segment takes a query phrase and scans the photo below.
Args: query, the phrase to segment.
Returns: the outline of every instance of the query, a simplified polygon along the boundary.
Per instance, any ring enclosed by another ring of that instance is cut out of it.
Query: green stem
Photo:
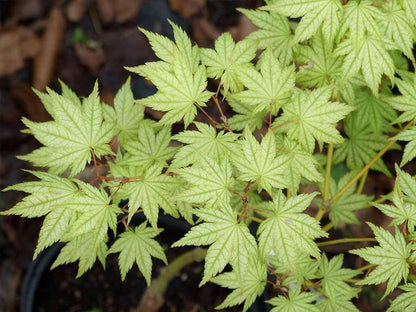
[[[362,267],[357,269],[357,270],[362,271],[362,272],[367,270],[370,269],[376,265],[373,264],[369,264],[367,265]]]
[[[334,195],[330,200],[331,204],[337,200],[362,176],[373,166],[375,162],[379,159],[390,149],[392,145],[396,143],[398,141],[395,139],[393,139],[387,143],[382,150],[378,151],[380,152],[375,156],[373,158],[353,179]],[[398,132],[400,133],[404,131],[410,127],[413,123],[413,121],[411,121],[403,128]]]
[[[329,198],[329,187],[331,176],[332,161],[333,155],[334,146],[333,143],[330,143],[328,148],[327,159],[325,178],[324,190],[323,195],[323,202],[315,217],[317,219],[316,220],[320,221],[325,214],[329,208],[328,200]]]
[[[135,312],[157,312],[164,302],[164,294],[171,280],[186,266],[194,262],[201,262],[205,258],[207,250],[202,248],[196,248],[182,254],[167,266],[161,270],[160,276],[152,281],[150,286],[146,290],[142,297],[140,302]]]
[[[372,242],[377,240],[374,238],[343,238],[341,239],[331,240],[323,242],[318,242],[317,245],[321,247],[322,246],[334,245],[339,244],[345,243],[360,242]]]
[[[330,222],[324,226],[322,228],[323,231],[327,232],[334,227],[334,225],[332,221]]]
[[[367,170],[362,177],[360,181],[360,183],[357,190],[357,194],[361,194],[365,184],[368,174],[369,170]]]

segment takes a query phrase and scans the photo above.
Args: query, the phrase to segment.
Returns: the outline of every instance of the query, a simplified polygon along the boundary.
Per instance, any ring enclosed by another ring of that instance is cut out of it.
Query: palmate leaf
[[[354,212],[365,208],[372,198],[372,197],[362,194],[356,193],[356,189],[357,183],[354,183],[350,188],[341,195],[337,201],[331,203],[330,208],[329,214],[329,218],[336,228],[341,221],[348,224],[359,224],[360,222],[357,218]],[[347,185],[358,172],[358,170],[354,170],[346,174],[340,179],[338,183],[332,178],[331,178],[329,186],[329,195],[330,199],[333,196],[346,185]],[[323,186],[321,183],[320,189],[323,190]]]
[[[287,199],[281,191],[278,191],[268,209],[272,215],[268,214],[268,216],[260,225],[258,230],[259,240],[259,250],[264,257],[273,252],[282,263],[293,271],[296,271],[295,261],[295,257],[298,250],[303,252],[316,258],[320,258],[320,252],[314,240],[320,237],[326,237],[328,234],[322,231],[318,221],[303,212],[310,204],[317,193],[305,194],[297,196],[293,196]]]
[[[414,282],[398,287],[403,290],[404,290],[404,292],[394,299],[389,308],[386,312],[403,312],[412,311],[416,310],[416,283]]]
[[[172,137],[174,139],[186,144],[187,145],[181,147],[175,155],[175,157],[170,167],[172,168],[179,167],[183,167],[196,162],[202,159],[210,159],[215,161],[219,161],[224,158],[228,158],[235,149],[235,146],[238,135],[228,132],[220,131],[217,133],[216,129],[211,126],[204,123],[194,122],[195,126],[197,127],[197,131],[192,131],[190,130],[184,131]]]
[[[351,39],[346,40],[338,46],[334,53],[337,55],[345,55],[343,66],[343,75],[347,78],[352,77],[361,71],[365,81],[376,97],[379,92],[379,87],[383,74],[389,77],[393,82],[395,70],[393,59],[389,54],[387,48],[391,48],[394,44],[388,43],[386,39],[381,39],[381,37],[371,34],[367,34],[362,36],[357,44]]]
[[[135,102],[130,85],[131,83],[130,76],[116,94],[114,98],[114,109],[108,105],[103,105],[103,111],[104,119],[113,123],[116,133],[118,133],[118,139],[123,147],[129,140],[134,140],[137,133],[140,122],[144,117],[144,107],[136,103]]]
[[[134,133],[134,138],[127,141],[123,146],[127,153],[124,156],[122,164],[141,166],[145,168],[155,165],[161,164],[166,167],[166,161],[172,158],[177,149],[176,147],[169,146],[171,139],[171,130],[169,126],[162,127],[159,131],[156,130],[153,123],[149,122],[149,120],[143,120],[137,127],[137,129]]]
[[[384,135],[376,136],[368,125],[361,121],[358,115],[352,116],[344,121],[344,128],[345,132],[348,137],[342,144],[336,145],[333,160],[335,164],[346,160],[347,167],[352,170],[361,169],[388,143],[388,137]],[[371,169],[382,172],[388,176],[391,176],[391,174],[381,158],[375,162]],[[397,145],[391,147],[397,149]]]
[[[128,272],[132,267],[135,262],[145,278],[148,285],[150,286],[152,269],[152,257],[158,258],[167,264],[167,260],[162,247],[154,238],[158,234],[153,228],[146,227],[147,223],[145,222],[138,226],[130,229],[121,234],[108,251],[108,254],[119,252],[119,264],[122,280],[124,280]]]
[[[350,1],[344,6],[343,10],[344,14],[343,15],[339,32],[337,35],[340,39],[347,32],[357,47],[360,43],[360,41],[366,33],[374,35],[380,38],[380,28],[378,22],[383,19],[383,15],[381,10],[374,6],[371,0],[365,0],[361,1]]]
[[[281,107],[290,100],[293,91],[295,80],[294,66],[283,68],[271,50],[267,49],[260,57],[260,73],[255,69],[251,67],[244,68],[240,68],[237,73],[240,80],[247,89],[237,93],[232,94],[231,97],[244,104],[251,105],[254,113],[261,111],[270,111],[272,108],[272,112],[275,116]]]
[[[338,304],[338,300],[349,300],[358,295],[359,289],[354,287],[351,287],[346,281],[361,273],[361,271],[344,268],[342,268],[343,264],[344,258],[343,254],[335,256],[329,260],[325,254],[322,254],[321,262],[317,276],[322,279],[322,288],[323,292],[328,299],[334,304],[334,308]]]
[[[302,292],[300,287],[296,287],[288,292],[288,297],[280,295],[271,299],[266,302],[274,306],[271,310],[271,312],[302,312],[307,311],[316,312],[320,312],[320,309],[314,304],[315,300],[319,297],[320,293],[306,292]]]
[[[231,158],[232,162],[239,172],[238,179],[249,182],[257,181],[259,188],[265,189],[270,195],[272,192],[272,188],[284,188],[287,184],[284,179],[286,164],[283,159],[283,158],[276,156],[276,145],[275,138],[272,132],[270,131],[263,137],[261,145],[250,132],[245,131],[245,135],[240,144],[241,152],[234,154]]]
[[[301,181],[301,176],[312,182],[319,182],[324,178],[317,169],[318,167],[318,163],[312,155],[311,153],[307,152],[296,142],[289,139],[285,136],[277,134],[276,136],[277,154],[286,164],[286,170],[285,170],[288,187],[295,194]]]
[[[360,311],[351,301],[342,299],[343,298],[337,298],[335,303],[334,301],[329,299],[325,299],[319,300],[316,305],[320,310],[322,312],[360,312]]]
[[[388,99],[389,103],[393,106],[394,109],[404,112],[395,120],[395,123],[401,123],[413,120],[416,115],[416,74],[412,73],[407,74],[409,75],[402,75],[402,79],[396,79],[395,82],[401,94],[400,96],[393,96]]]
[[[278,58],[282,65],[287,66],[293,61],[293,52],[296,47],[292,43],[294,37],[288,20],[287,18],[275,12],[268,12],[257,10],[237,9],[249,18],[253,24],[255,24],[259,29],[249,34],[245,39],[255,41],[258,43],[258,48],[263,49],[270,48]]]
[[[5,189],[4,191],[11,190],[23,191],[30,194],[12,208],[6,211],[1,212],[2,215],[18,215],[30,218],[46,216],[40,232],[36,249],[34,254],[34,258],[45,248],[60,240],[68,230],[71,224],[75,219],[76,215],[75,211],[65,207],[65,203],[79,193],[79,188],[71,181],[67,179],[58,177],[49,173],[29,171],[41,181],[26,182],[14,185]]]
[[[221,83],[223,84],[225,94],[229,90],[233,92],[241,91],[243,88],[240,78],[237,74],[240,70],[253,67],[251,60],[255,57],[256,49],[256,43],[252,41],[244,40],[235,43],[230,34],[228,33],[224,33],[215,40],[215,50],[206,48],[201,48],[201,60],[207,67],[207,76],[212,78],[221,79]]]
[[[132,179],[120,187],[120,183],[116,181],[110,184],[113,191],[117,193],[117,197],[121,199],[129,199],[129,210],[128,223],[138,209],[142,208],[145,215],[152,227],[157,228],[157,223],[160,207],[167,213],[175,217],[178,217],[177,209],[173,195],[177,188],[183,184],[176,178],[166,174],[162,174],[163,164],[157,164],[145,169],[139,166],[112,164],[110,166],[111,177],[129,177]]]
[[[88,233],[72,238],[66,244],[61,250],[58,256],[50,268],[53,269],[60,265],[71,263],[79,261],[78,267],[77,278],[79,277],[91,268],[98,258],[104,268],[107,251],[107,243],[106,245],[108,239],[107,234],[97,245],[94,241],[94,237]]]
[[[249,262],[251,258],[256,257],[257,251],[257,245],[246,224],[237,222],[237,216],[230,206],[226,205],[219,208],[194,210],[195,215],[206,222],[195,226],[182,238],[171,246],[176,247],[190,245],[196,246],[207,245],[211,245],[208,249],[205,261],[204,275],[200,285],[203,285],[214,276],[222,271],[229,262],[232,265],[237,275],[242,277],[250,266]]]
[[[384,17],[380,21],[382,25],[384,35],[390,40],[396,43],[402,52],[414,63],[415,59],[413,55],[413,44],[415,37],[415,29],[410,19],[407,17],[405,12],[400,5],[396,2],[391,2],[390,4],[382,6],[383,11],[385,12]]]
[[[352,111],[352,107],[336,102],[330,102],[331,90],[330,86],[329,87],[319,88],[313,91],[296,91],[292,99],[293,103],[289,103],[283,107],[283,115],[275,120],[272,126],[279,126],[279,132],[286,132],[289,138],[298,142],[306,151],[311,152],[315,149],[315,139],[321,144],[325,142],[330,143],[340,143],[344,140],[336,128],[336,123]]]
[[[377,98],[367,87],[363,89],[359,89],[355,91],[355,99],[351,104],[357,108],[357,117],[362,124],[369,125],[373,131],[374,137],[378,137],[382,132],[387,133],[395,129],[389,124],[397,118],[397,112],[393,108],[390,102],[391,96],[391,92],[389,88],[384,88]]]
[[[263,121],[268,113],[269,112],[260,111],[254,112],[252,105],[238,101],[232,97],[228,97],[227,101],[235,113],[234,115],[228,118],[228,122],[231,129],[237,131],[241,131],[247,128],[250,130],[259,129],[263,126]]]
[[[65,202],[64,207],[75,211],[78,215],[75,221],[72,222],[68,232],[66,238],[70,240],[75,237],[87,234],[91,236],[90,244],[91,248],[97,248],[106,237],[109,227],[115,234],[117,223],[117,214],[121,212],[117,205],[111,203],[111,198],[102,188],[98,189],[82,181],[76,181],[80,189],[79,194],[70,199]]]
[[[257,259],[256,255],[255,255],[249,259],[249,263],[247,267],[244,271],[239,273],[235,271],[223,273],[211,279],[211,281],[225,288],[229,288],[233,290],[220,305],[215,308],[217,309],[222,309],[243,303],[244,301],[243,311],[247,311],[254,302],[256,298],[262,294],[266,285],[267,275],[267,267],[265,263]]]
[[[176,199],[192,203],[206,203],[210,206],[213,206],[219,203],[228,204],[232,193],[228,190],[234,185],[234,180],[232,176],[232,168],[228,160],[224,159],[218,162],[207,158],[203,163],[199,163],[187,168],[177,169],[173,172],[179,173],[180,177],[189,183],[188,188],[177,196]]]
[[[394,139],[400,140],[403,141],[407,141],[404,151],[402,160],[399,166],[403,166],[410,161],[416,157],[416,127],[414,126],[413,126],[408,129],[398,134]]]
[[[183,119],[186,128],[192,122],[196,114],[196,109],[195,105],[204,106],[213,94],[205,90],[207,83],[207,78],[204,66],[199,65],[200,61],[199,50],[195,45],[193,48],[189,38],[183,30],[175,24],[171,23],[173,29],[175,40],[175,44],[168,39],[147,31],[143,31],[148,38],[155,52],[163,61],[149,63],[136,67],[126,68],[129,70],[135,72],[148,79],[157,87],[158,91],[156,94],[143,99],[138,100],[137,103],[150,107],[156,110],[166,112],[166,113],[159,122],[163,124],[172,124]]]
[[[405,224],[410,233],[414,232],[416,224],[416,181],[411,175],[399,169],[396,164],[397,178],[392,198],[391,199],[394,205],[372,203],[373,205],[383,212],[386,215],[393,218],[392,225],[398,225]]]
[[[262,9],[279,12],[280,14],[294,18],[302,17],[295,31],[295,36],[294,40],[299,41],[303,41],[313,36],[320,26],[322,26],[327,42],[332,43],[332,42],[336,35],[339,27],[342,8],[342,3],[338,0],[280,0],[275,3],[268,6],[262,7]]]
[[[28,132],[32,134],[44,146],[24,156],[20,156],[21,159],[33,162],[36,166],[49,167],[51,173],[59,174],[69,170],[71,177],[83,170],[86,164],[92,160],[92,151],[98,157],[112,153],[108,144],[112,138],[114,133],[112,124],[103,120],[103,115],[98,93],[98,84],[96,83],[92,92],[89,96],[84,99],[82,103],[76,97],[74,93],[61,83],[63,91],[62,96],[49,89],[47,94],[36,92],[43,103],[49,114],[53,117],[54,121],[35,123],[23,117],[23,122],[28,128]]]
[[[359,285],[367,285],[380,284],[387,281],[387,288],[383,298],[393,291],[398,285],[402,279],[406,280],[409,273],[409,266],[408,259],[411,253],[411,245],[407,245],[403,234],[396,229],[395,237],[388,231],[374,225],[368,222],[368,224],[374,232],[376,239],[380,246],[370,247],[353,250],[349,252],[359,256],[371,264],[377,265],[377,267],[363,280],[357,283]]]

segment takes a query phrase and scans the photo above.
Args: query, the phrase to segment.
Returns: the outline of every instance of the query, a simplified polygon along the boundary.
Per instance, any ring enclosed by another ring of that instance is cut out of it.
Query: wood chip
[[[42,38],[41,48],[35,59],[34,65],[33,82],[33,86],[37,89],[43,91],[53,78],[56,61],[59,53],[66,28],[66,20],[63,13],[60,8],[56,7],[51,9]]]
[[[24,59],[32,57],[39,51],[40,42],[39,38],[29,29],[24,27],[18,27],[11,30],[0,32],[0,76],[12,74],[24,66]]]

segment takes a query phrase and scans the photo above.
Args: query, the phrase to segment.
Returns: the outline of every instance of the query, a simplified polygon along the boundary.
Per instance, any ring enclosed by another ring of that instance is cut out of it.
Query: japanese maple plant
[[[240,9],[259,28],[236,44],[228,32],[219,36],[213,48],[201,48],[193,44],[185,32],[172,22],[174,41],[141,28],[159,60],[127,69],[151,81],[157,88],[155,95],[134,100],[129,79],[116,94],[113,107],[100,102],[97,84],[89,96],[81,100],[62,82],[61,92],[37,93],[53,120],[39,123],[22,118],[28,130],[43,146],[20,158],[48,171],[29,171],[37,179],[6,188],[30,194],[2,214],[29,217],[45,216],[34,257],[56,241],[65,243],[53,266],[79,261],[78,277],[91,268],[97,259],[105,265],[107,254],[118,253],[122,280],[135,262],[149,285],[152,278],[152,257],[166,261],[165,251],[157,240],[162,229],[158,226],[159,212],[183,218],[192,225],[191,230],[171,246],[209,246],[198,253],[205,261],[201,286],[209,282],[232,290],[218,309],[240,305],[245,312],[270,283],[276,292],[267,300],[274,311],[359,311],[352,299],[359,297],[364,285],[385,284],[381,299],[398,289],[387,311],[416,311],[416,180],[401,168],[416,156],[416,80],[413,47],[416,31],[416,4],[414,0],[270,0],[257,10]],[[362,193],[370,170],[395,178],[394,190],[384,195]],[[349,258],[362,257],[363,267],[353,267],[354,261],[345,262],[343,254],[325,254],[322,247],[352,242],[365,245],[348,251]],[[378,220],[358,220],[356,212],[362,209],[376,209],[393,220],[388,228],[376,225]],[[371,229],[369,237],[331,237],[335,233],[347,233],[348,224],[360,224]],[[401,162],[392,171],[381,158],[390,149],[403,149]],[[144,116],[145,107],[164,113],[158,122]],[[146,221],[139,224],[130,221],[135,214],[144,214]],[[95,174],[92,180],[80,180],[86,171]],[[334,175],[334,166],[346,168],[342,174]],[[172,134],[172,124],[182,128]]]

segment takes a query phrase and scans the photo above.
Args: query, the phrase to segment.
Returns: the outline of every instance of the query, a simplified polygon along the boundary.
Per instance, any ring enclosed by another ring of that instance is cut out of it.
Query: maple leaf
[[[79,261],[78,267],[77,278],[79,277],[91,268],[98,258],[105,269],[105,262],[107,250],[107,246],[106,243],[109,237],[105,236],[97,245],[94,236],[87,233],[82,235],[75,237],[69,240],[61,250],[58,256],[50,268],[53,269],[60,265],[71,263]]]
[[[344,104],[329,101],[331,94],[331,88],[330,87],[319,88],[313,91],[296,91],[292,99],[293,103],[283,106],[283,115],[274,121],[273,126],[279,126],[278,131],[287,133],[289,138],[296,141],[308,152],[312,152],[315,146],[315,139],[321,144],[325,142],[330,143],[340,143],[344,140],[339,133],[335,126],[338,121],[342,119],[354,109]]]
[[[386,312],[401,312],[414,311],[416,308],[416,283],[414,282],[398,287],[401,289],[405,291],[405,292],[401,294],[397,297],[395,298]]]
[[[194,123],[199,131],[184,131],[172,137],[174,139],[187,144],[187,145],[181,147],[175,155],[175,157],[170,167],[183,167],[196,162],[202,158],[205,159],[210,159],[215,161],[219,161],[224,158],[228,158],[235,149],[234,148],[238,135],[232,133],[221,131],[217,133],[216,129],[209,125],[195,121]]]
[[[261,128],[263,124],[263,120],[268,113],[264,111],[258,111],[254,112],[252,105],[243,102],[236,99],[232,97],[228,97],[227,101],[235,113],[235,114],[228,119],[228,123],[232,130],[240,131],[246,128],[252,130]]]
[[[346,281],[361,273],[361,271],[344,268],[342,268],[343,264],[344,258],[343,254],[337,255],[328,260],[327,256],[323,253],[321,260],[321,262],[317,276],[322,279],[322,288],[325,295],[336,305],[339,299],[348,300],[354,297],[356,297],[359,291],[358,288],[351,287]]]
[[[124,155],[123,164],[137,165],[146,168],[156,164],[166,165],[166,161],[172,158],[177,149],[176,147],[169,146],[171,139],[171,130],[169,126],[163,127],[157,132],[154,125],[146,120],[139,124],[135,133],[135,137],[127,142],[123,146],[127,153]]]
[[[273,114],[276,115],[281,107],[290,100],[294,86],[295,78],[294,67],[283,68],[271,50],[267,49],[261,56],[259,63],[260,63],[260,74],[256,69],[249,67],[239,69],[237,73],[240,80],[247,89],[237,93],[232,94],[231,96],[241,103],[253,106],[254,113],[261,111],[269,111],[272,109]]]
[[[286,164],[286,177],[288,180],[288,188],[295,194],[301,181],[301,177],[304,177],[310,181],[317,182],[322,181],[323,177],[317,169],[319,164],[312,155],[303,149],[297,142],[293,141],[282,135],[276,135],[277,147],[277,154]]]
[[[333,41],[338,31],[341,16],[342,6],[341,2],[337,0],[280,0],[273,4],[260,8],[265,10],[276,11],[283,15],[294,18],[303,17],[296,28],[294,40],[297,41],[303,41],[310,38],[318,29],[321,26],[325,34],[325,38],[329,43]]]
[[[275,12],[268,12],[257,10],[237,9],[249,18],[253,24],[255,24],[259,29],[249,34],[246,38],[246,40],[250,40],[258,42],[258,48],[263,49],[270,48],[278,58],[282,65],[289,65],[293,59],[293,53],[294,47],[292,43],[294,37],[288,20],[287,18]]]
[[[294,261],[297,249],[316,258],[320,258],[320,252],[314,240],[320,237],[326,237],[328,234],[322,231],[317,220],[302,212],[308,207],[317,193],[305,194],[297,196],[293,196],[287,199],[281,191],[278,191],[273,200],[269,205],[268,211],[273,215],[268,214],[268,216],[260,225],[258,230],[259,240],[259,251],[265,257],[273,251],[282,263],[295,271]]]
[[[306,292],[302,292],[300,287],[296,287],[288,292],[288,296],[284,296],[280,295],[266,301],[275,307],[271,309],[271,312],[300,312],[307,311],[316,312],[320,312],[320,309],[313,302],[319,297],[319,293]]]
[[[207,78],[204,66],[200,65],[199,49],[196,46],[192,47],[192,43],[186,33],[179,27],[171,22],[175,39],[175,44],[168,39],[162,39],[161,36],[147,31],[143,31],[148,38],[155,52],[163,61],[151,62],[140,66],[126,68],[129,70],[135,72],[152,81],[158,90],[156,94],[136,101],[137,103],[145,105],[159,111],[167,112],[159,122],[163,124],[172,124],[183,119],[186,128],[192,122],[196,114],[196,109],[195,105],[204,106],[214,93],[206,91],[207,82]]]
[[[233,290],[220,305],[215,308],[217,309],[222,309],[243,303],[244,301],[243,311],[247,311],[254,302],[256,298],[262,294],[266,285],[267,275],[267,267],[265,263],[261,261],[260,262],[255,255],[249,259],[249,264],[243,273],[234,271],[221,274],[211,279],[211,281],[225,288],[229,288]]]
[[[217,162],[207,158],[203,163],[199,163],[187,168],[177,169],[174,172],[179,174],[183,179],[189,183],[188,188],[176,197],[179,200],[196,203],[206,203],[212,206],[218,203],[229,203],[231,195],[229,188],[233,187],[234,181],[232,174],[232,168],[227,159]]]
[[[237,216],[230,206],[226,205],[219,208],[207,209],[197,209],[193,211],[195,215],[206,222],[195,226],[182,238],[171,246],[176,247],[190,245],[198,246],[205,245],[211,245],[208,249],[205,261],[204,275],[200,285],[204,284],[214,276],[223,270],[229,262],[240,277],[249,267],[250,258],[257,254],[257,245],[246,224],[237,222]]]
[[[393,218],[392,224],[397,225],[406,224],[407,228],[410,233],[414,232],[416,224],[416,181],[411,175],[399,169],[396,164],[397,179],[391,199],[394,205],[381,204],[373,203],[373,205],[383,212],[386,215]]]
[[[240,144],[241,152],[234,154],[231,158],[232,162],[239,171],[238,178],[243,181],[252,182],[257,181],[259,187],[265,189],[269,194],[272,192],[272,188],[283,188],[287,185],[284,180],[284,176],[286,165],[281,157],[276,156],[276,142],[273,134],[270,130],[263,138],[261,144],[258,142],[252,134],[247,131],[246,130],[244,138]]]
[[[109,183],[111,187],[117,194],[117,198],[129,198],[129,208],[128,223],[135,213],[140,207],[152,226],[156,229],[159,212],[159,206],[166,212],[177,218],[178,216],[173,195],[175,191],[182,183],[173,177],[162,173],[163,164],[157,164],[145,169],[139,166],[111,164],[110,169],[111,175],[115,177],[131,177],[130,181],[121,186],[117,181]]]
[[[63,87],[64,92],[60,95],[49,89],[47,94],[42,94],[36,90],[36,92],[43,103],[49,114],[53,117],[54,121],[35,123],[23,117],[23,122],[28,128],[27,132],[31,133],[43,146],[24,156],[20,156],[21,159],[33,162],[36,166],[49,167],[51,173],[59,174],[64,172],[70,170],[70,176],[74,176],[85,168],[86,164],[90,162],[92,158],[92,152],[98,157],[108,154],[113,154],[108,144],[112,138],[114,133],[112,124],[103,120],[103,115],[98,93],[98,84],[96,83],[91,94],[81,102],[69,88]]]
[[[372,198],[372,197],[362,194],[356,193],[357,183],[354,183],[351,187],[340,196],[335,202],[331,202],[329,214],[329,218],[336,228],[340,222],[344,222],[348,224],[359,224],[360,222],[357,218],[354,212],[365,208]],[[330,199],[333,196],[346,185],[347,185],[358,172],[358,169],[345,174],[337,183],[332,177],[329,185],[329,195]],[[323,186],[321,183],[320,189],[323,190]]]
[[[361,169],[388,143],[388,137],[384,135],[376,136],[368,125],[363,123],[356,115],[346,119],[344,122],[344,128],[345,132],[348,137],[342,144],[334,146],[336,147],[334,154],[333,161],[336,164],[346,160],[347,167],[352,170]],[[382,172],[388,176],[392,176],[382,159],[378,159],[371,168],[372,169]],[[395,145],[391,147],[396,150],[399,145]]]
[[[380,21],[383,30],[384,36],[393,42],[395,42],[402,52],[415,64],[415,60],[412,49],[413,49],[413,44],[415,37],[415,29],[412,24],[411,19],[407,18],[406,13],[398,3],[393,2],[388,5],[384,5],[382,8],[385,13]]]
[[[140,225],[130,229],[119,235],[118,239],[116,240],[108,251],[108,254],[119,252],[119,264],[122,280],[124,281],[127,274],[135,262],[145,278],[145,279],[149,287],[151,281],[152,263],[151,256],[161,260],[167,265],[167,260],[162,247],[154,238],[158,234],[153,228],[146,227],[147,222],[140,223]]]
[[[113,123],[115,131],[118,133],[118,138],[122,146],[131,140],[135,139],[140,123],[144,117],[144,107],[136,103],[135,102],[132,91],[130,87],[131,81],[130,76],[116,94],[114,98],[114,108],[108,105],[103,105],[103,115],[105,120]]]
[[[348,78],[353,76],[359,73],[360,69],[366,83],[372,91],[375,96],[378,96],[379,88],[383,74],[387,75],[393,82],[394,78],[395,68],[393,60],[389,53],[387,48],[391,48],[393,44],[388,44],[385,39],[375,35],[367,34],[359,38],[359,43],[354,43],[352,39],[348,39],[346,40],[338,46],[334,53],[337,55],[345,55],[344,61],[342,67],[344,76]]]
[[[243,69],[253,67],[251,60],[255,57],[256,49],[256,43],[248,40],[243,40],[236,43],[234,41],[229,33],[224,33],[215,40],[215,50],[206,48],[201,48],[201,60],[207,67],[207,76],[213,78],[217,79],[221,78],[221,83],[223,84],[225,94],[229,90],[233,92],[240,91],[243,89],[243,85],[237,73]]]
[[[407,261],[410,256],[411,245],[407,245],[404,236],[396,229],[395,237],[388,231],[374,225],[368,222],[367,224],[371,227],[380,246],[370,247],[352,250],[350,253],[355,254],[372,264],[377,266],[365,279],[357,283],[359,285],[371,285],[383,283],[387,281],[387,288],[383,298],[394,290],[402,279],[406,280],[409,273],[409,264]]]

